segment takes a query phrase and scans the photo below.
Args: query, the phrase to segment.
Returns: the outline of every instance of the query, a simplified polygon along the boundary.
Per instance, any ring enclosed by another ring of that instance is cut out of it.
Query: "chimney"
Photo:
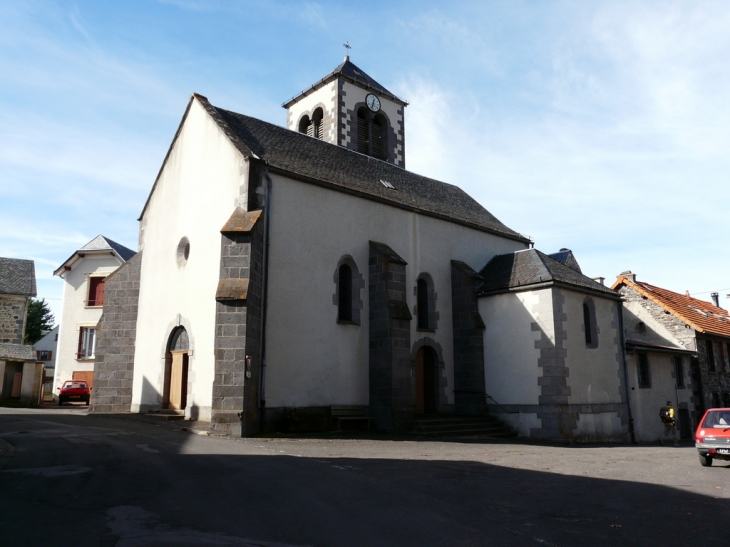
[[[593,280],[601,284],[601,285],[605,285],[605,278],[603,277],[597,277],[593,278]]]
[[[686,290],[685,292],[685,296],[690,297],[690,293],[689,290]]]
[[[626,278],[630,281],[634,283],[636,283],[636,274],[632,273],[629,269],[625,271],[621,272],[620,276],[622,276]]]
[[[714,306],[719,308],[719,293],[715,292],[711,293],[712,303],[713,301]]]

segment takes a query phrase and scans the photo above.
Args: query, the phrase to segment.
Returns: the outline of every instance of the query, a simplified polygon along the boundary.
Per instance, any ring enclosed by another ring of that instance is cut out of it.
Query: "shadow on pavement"
[[[235,449],[234,440],[199,439],[212,453],[191,453],[186,445],[192,437],[141,424],[127,433],[109,434],[84,429],[119,426],[118,421],[71,415],[53,415],[53,421],[68,426],[70,433],[42,442],[27,415],[14,416],[28,431],[13,430],[7,414],[0,416],[0,435],[16,445],[18,451],[0,475],[0,545],[34,545],[50,539],[54,545],[176,546],[191,545],[268,545],[260,542],[278,542],[288,545],[355,546],[611,545],[680,545],[701,538],[703,544],[728,545],[729,500],[696,494],[679,489],[642,483],[557,474],[513,468],[472,461],[303,457],[277,454],[249,455],[220,453]],[[721,483],[730,477],[725,469],[710,469]],[[37,434],[37,444],[21,437]]]

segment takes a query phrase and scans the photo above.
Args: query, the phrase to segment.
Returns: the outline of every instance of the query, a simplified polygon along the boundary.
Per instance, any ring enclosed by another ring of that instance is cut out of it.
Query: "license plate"
[[[718,454],[730,454],[730,448],[720,448],[716,449],[716,451]]]
[[[78,395],[72,395],[68,397],[72,398],[80,398],[80,396]]]

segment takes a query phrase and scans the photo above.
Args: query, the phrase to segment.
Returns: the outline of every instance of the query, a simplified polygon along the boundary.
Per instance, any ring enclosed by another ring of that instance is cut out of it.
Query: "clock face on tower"
[[[381,105],[380,100],[376,96],[372,94],[368,94],[366,97],[366,103],[369,109],[373,112],[379,112]]]

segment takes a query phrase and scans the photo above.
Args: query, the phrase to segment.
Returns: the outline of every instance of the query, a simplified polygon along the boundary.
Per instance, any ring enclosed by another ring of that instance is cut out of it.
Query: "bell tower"
[[[352,63],[347,55],[342,63],[329,74],[309,88],[282,105],[287,111],[287,128],[405,168],[405,143],[404,110],[408,103],[397,97]]]

